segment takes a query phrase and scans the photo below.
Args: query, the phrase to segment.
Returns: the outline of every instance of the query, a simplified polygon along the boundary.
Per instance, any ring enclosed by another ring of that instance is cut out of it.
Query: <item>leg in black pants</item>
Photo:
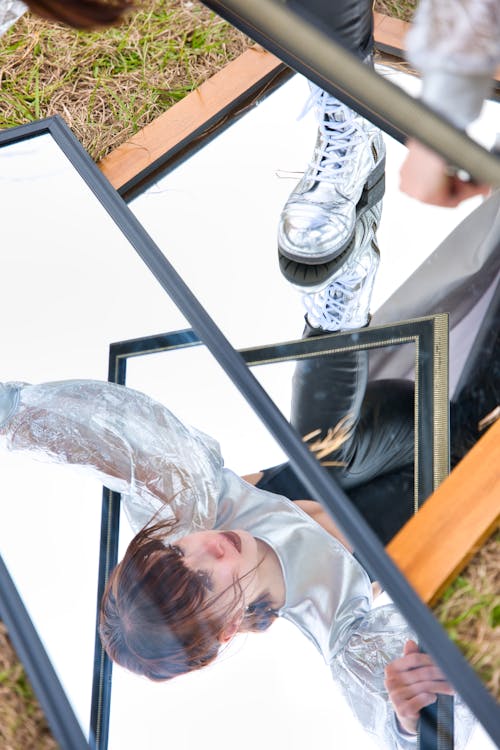
[[[327,467],[385,544],[413,514],[414,399],[413,383],[402,380],[373,381],[367,384],[368,353],[364,350],[323,356],[298,362],[294,376],[291,423],[302,436],[316,429],[321,429],[321,438],[347,414],[349,433],[344,443],[326,459],[342,462],[343,466]]]
[[[373,21],[372,2],[368,0],[288,0],[287,5],[301,16],[310,21],[335,38],[353,53],[363,60],[372,55],[373,47]]]

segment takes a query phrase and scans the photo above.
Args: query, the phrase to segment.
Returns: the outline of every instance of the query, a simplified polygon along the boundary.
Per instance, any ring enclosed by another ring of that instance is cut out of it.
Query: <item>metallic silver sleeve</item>
[[[418,640],[402,616],[393,605],[389,604],[372,609],[363,619],[355,625],[347,642],[331,663],[332,675],[338,682],[354,713],[368,733],[373,735],[374,740],[385,750],[414,750],[417,745],[417,737],[401,732],[384,683],[385,668],[389,663],[403,655],[404,645],[408,639]],[[466,746],[474,724],[474,718],[459,696],[455,696],[455,749],[460,750]]]
[[[2,410],[2,393],[4,418],[0,423],[0,446],[14,451],[27,451],[44,460],[83,467],[109,488],[124,494],[125,510],[134,531],[139,531],[157,511],[164,518],[175,517],[180,522],[176,536],[214,526],[221,480],[222,459],[217,441],[183,424],[165,407],[141,393],[128,388],[104,382],[75,380],[50,383],[40,385],[6,384],[0,392],[0,418]]]
[[[26,5],[19,0],[0,0],[0,36],[2,36],[28,9]]]
[[[500,3],[496,0],[420,0],[411,29],[406,40],[409,59],[423,72],[433,68],[466,75],[474,75],[493,72],[496,64],[500,61]]]
[[[411,64],[421,72],[423,81],[421,97],[430,106],[453,122],[457,127],[464,128],[480,114],[483,102],[491,91],[495,68],[500,61],[500,0],[420,0],[417,8],[412,26],[406,38],[407,56]]]

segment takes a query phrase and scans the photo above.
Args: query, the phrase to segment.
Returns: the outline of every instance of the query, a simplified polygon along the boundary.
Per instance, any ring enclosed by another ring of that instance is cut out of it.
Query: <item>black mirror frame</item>
[[[448,338],[448,315],[441,314],[409,321],[367,328],[353,333],[331,333],[316,337],[238,350],[248,367],[322,356],[345,350],[365,350],[411,344],[415,346],[415,419],[416,431],[414,513],[449,472]],[[108,364],[108,381],[126,386],[128,359],[200,346],[204,344],[191,329],[177,331],[118,342],[110,345]],[[91,726],[98,750],[106,750],[108,745],[112,679],[112,665],[96,636],[91,717]],[[96,623],[99,617],[99,605],[110,573],[118,561],[121,496],[104,488],[103,492]]]

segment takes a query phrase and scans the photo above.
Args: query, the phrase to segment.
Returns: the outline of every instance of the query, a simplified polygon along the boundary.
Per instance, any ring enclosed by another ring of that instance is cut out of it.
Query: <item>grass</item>
[[[5,750],[57,750],[57,745],[51,735],[46,723],[44,715],[40,708],[26,675],[10,643],[4,626],[0,622],[0,749]]]
[[[62,116],[93,158],[97,160],[150,122],[249,46],[249,40],[200,4],[175,0],[137,0],[136,9],[121,26],[102,31],[90,33],[79,32],[57,24],[50,24],[27,14],[0,41],[0,77],[1,95],[0,128],[5,128],[57,114]]]
[[[375,11],[408,22],[412,19],[415,9],[418,4],[418,0],[376,0],[375,5]]]
[[[445,592],[434,611],[438,619],[493,695],[500,700],[500,531],[497,531],[479,551],[469,565]]]

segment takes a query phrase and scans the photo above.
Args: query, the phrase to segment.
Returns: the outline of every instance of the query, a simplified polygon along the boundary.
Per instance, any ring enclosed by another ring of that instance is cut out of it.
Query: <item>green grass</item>
[[[375,4],[375,10],[380,13],[397,18],[401,20],[409,22],[412,18],[416,7],[418,3],[418,0],[377,0]]]
[[[143,127],[243,51],[250,41],[200,4],[183,3],[178,0],[140,0],[124,24],[107,30],[89,33],[79,32],[26,14],[0,41],[1,100],[0,129],[57,114],[63,117],[96,161]]]
[[[435,609],[435,614],[449,635],[494,695],[500,698],[500,532],[496,532],[461,575],[457,577],[444,593]]]

